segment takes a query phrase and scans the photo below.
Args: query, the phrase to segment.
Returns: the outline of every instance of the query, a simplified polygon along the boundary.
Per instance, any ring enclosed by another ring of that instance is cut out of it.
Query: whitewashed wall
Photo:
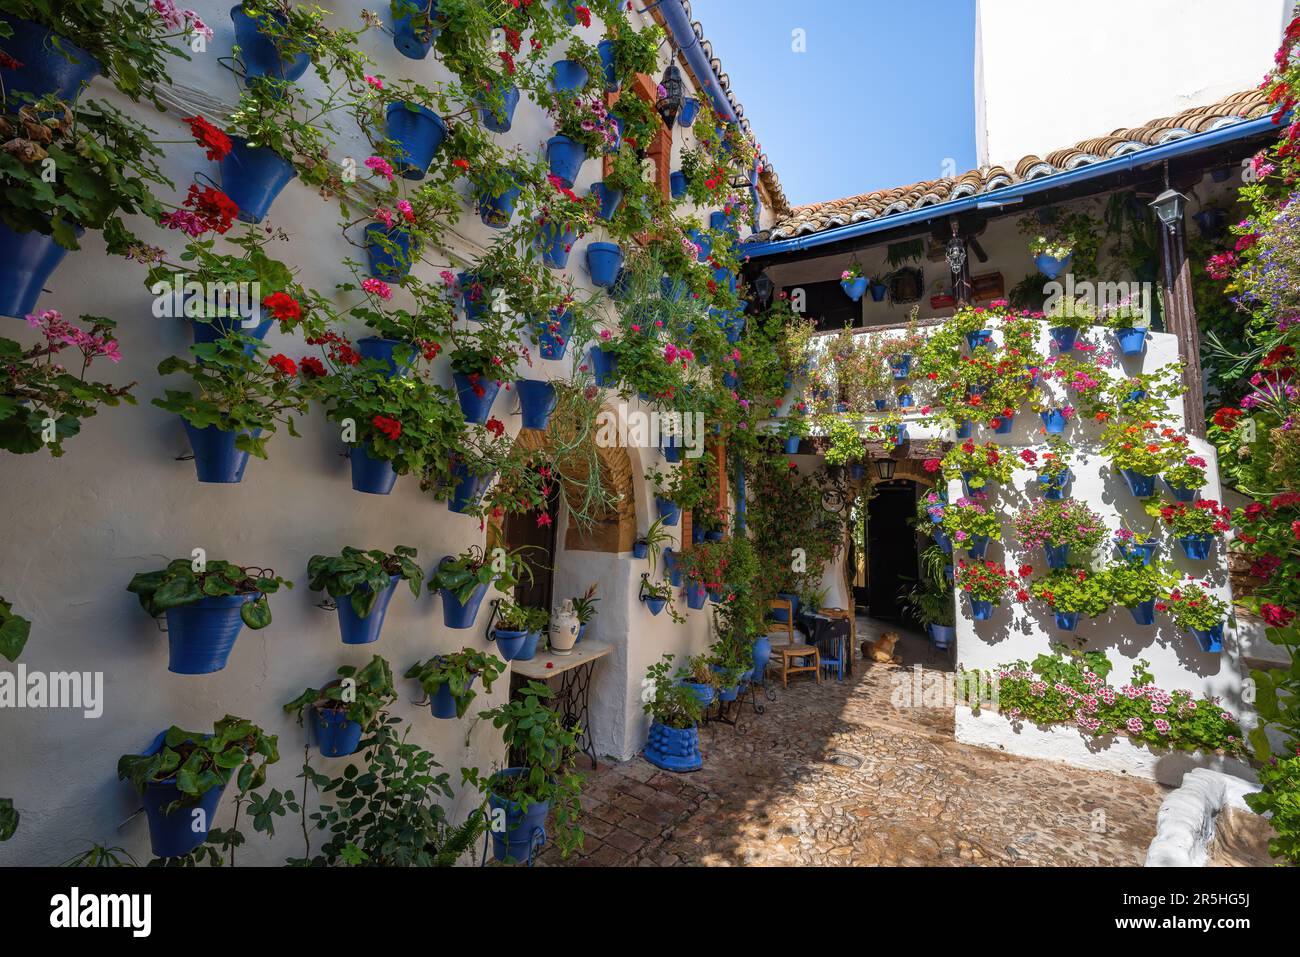
[[[295,788],[306,733],[280,711],[283,702],[330,679],[340,664],[363,664],[374,652],[385,656],[399,676],[412,662],[468,645],[485,649],[486,610],[474,630],[445,629],[439,598],[396,593],[379,643],[369,646],[342,646],[336,616],[313,607],[321,596],[306,591],[306,560],[349,544],[364,547],[416,546],[424,568],[485,539],[478,523],[421,494],[414,477],[402,477],[390,497],[354,493],[335,429],[316,411],[302,423],[298,441],[281,432],[269,445],[269,461],[251,460],[241,485],[199,485],[192,464],[174,459],[189,450],[179,419],[148,404],[168,387],[183,387],[184,376],[161,380],[154,369],[165,356],[184,353],[192,339],[184,321],[152,318],[143,267],[106,255],[99,234],[88,234],[51,279],[38,307],[116,318],[124,362],[92,370],[119,384],[138,379],[139,406],[105,410],[68,443],[66,457],[5,455],[0,462],[7,491],[0,505],[0,591],[32,624],[32,638],[20,661],[30,670],[104,672],[104,715],[92,721],[78,711],[26,710],[6,714],[0,742],[0,793],[13,798],[23,817],[16,837],[0,846],[0,864],[52,864],[94,843],[123,846],[143,860],[150,856],[143,816],[118,827],[140,804],[131,787],[116,780],[117,756],[138,752],[171,723],[200,731],[228,712],[246,717],[280,736],[281,762],[269,770],[269,787]],[[167,673],[167,641],[124,588],[134,573],[158,568],[199,546],[212,558],[271,567],[300,586],[271,598],[274,621],[264,632],[243,631],[224,672],[192,677]],[[615,644],[617,652],[597,666],[591,717],[598,753],[628,758],[645,742],[638,693],[645,666],[667,650],[684,655],[707,645],[706,615],[695,611],[684,628],[651,616],[635,598],[643,563],[624,555],[560,551],[555,584],[557,602],[599,579],[602,601],[591,637]],[[349,276],[339,263],[365,256],[339,234],[337,207],[295,180],[278,198],[268,221],[291,237],[269,251],[298,269],[303,283],[324,292]],[[458,784],[460,766],[497,766],[504,757],[497,732],[471,720],[441,721],[411,703],[421,695],[415,681],[399,680],[401,699],[393,710],[413,725],[413,740],[432,751]],[[228,4],[199,0],[194,7],[218,33],[209,50],[175,69],[175,80],[233,105],[238,95],[235,76],[217,65],[233,43]],[[207,162],[176,115],[151,114],[147,120],[167,142],[166,172],[178,183],[178,201],[196,171],[218,178],[216,164]],[[414,77],[429,85],[448,76],[434,58],[416,62],[397,55],[387,34],[371,31],[362,42],[382,75]],[[240,856],[244,864],[275,864],[304,851],[294,822],[285,819],[275,840],[254,836]],[[502,142],[540,150],[551,132],[543,112],[525,98]],[[494,236],[468,207],[455,239],[456,265],[473,259]],[[598,230],[576,244],[568,271],[581,290],[592,291],[582,266],[586,242],[607,238]],[[266,341],[294,359],[316,352],[297,338],[272,331]],[[181,237],[137,222],[139,235],[178,254]],[[493,409],[513,433],[518,430],[517,403],[504,391]],[[370,155],[358,130],[343,135],[335,157]],[[505,700],[508,676],[471,706],[476,710]],[[36,337],[20,320],[4,319],[6,335],[29,344]],[[530,376],[567,375],[568,360],[538,363]],[[576,183],[581,193],[602,174],[599,160],[590,160]],[[450,811],[460,820],[477,801],[458,790]],[[634,450],[634,471],[643,473],[657,452]],[[638,524],[648,525],[649,494],[638,491]],[[338,773],[345,760],[320,758],[313,748],[313,764]],[[340,3],[338,25],[355,25],[355,8]],[[435,381],[451,384],[445,359],[434,368]],[[101,78],[87,95],[114,98]],[[231,824],[229,794],[215,824]],[[441,264],[416,266],[430,280]],[[601,37],[597,24],[583,33],[593,43]]]

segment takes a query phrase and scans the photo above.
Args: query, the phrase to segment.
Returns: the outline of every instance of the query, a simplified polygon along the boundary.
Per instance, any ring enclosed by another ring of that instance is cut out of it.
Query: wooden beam
[[[1160,223],[1159,227],[1162,237],[1162,285],[1167,329],[1177,337],[1182,367],[1184,413],[1188,432],[1202,439],[1206,436],[1203,374],[1199,355],[1200,338],[1192,291],[1191,266],[1187,254],[1185,221],[1180,221],[1171,229]]]

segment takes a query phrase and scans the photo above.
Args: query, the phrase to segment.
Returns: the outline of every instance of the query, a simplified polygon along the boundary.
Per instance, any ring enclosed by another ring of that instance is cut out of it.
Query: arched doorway
[[[558,482],[550,482],[545,510],[526,513],[511,513],[506,517],[502,531],[505,548],[511,550],[523,548],[522,558],[532,573],[532,581],[520,580],[515,589],[515,602],[521,606],[552,609],[554,573],[557,555],[557,542],[560,523],[561,491]]]

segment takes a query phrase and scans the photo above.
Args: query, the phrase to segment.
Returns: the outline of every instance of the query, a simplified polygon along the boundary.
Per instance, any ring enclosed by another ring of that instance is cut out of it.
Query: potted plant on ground
[[[1012,522],[1022,545],[1028,549],[1043,547],[1049,568],[1060,569],[1069,565],[1072,550],[1077,563],[1087,563],[1092,551],[1105,535],[1106,529],[1099,515],[1082,502],[1039,500],[1017,513]]]
[[[372,727],[385,708],[398,699],[390,667],[385,659],[376,654],[363,668],[345,664],[337,669],[339,678],[318,689],[307,689],[300,696],[282,706],[285,713],[296,713],[298,724],[302,725],[304,712],[309,709],[321,755],[329,757],[349,756],[357,751],[363,735],[373,731]]]
[[[674,679],[696,696],[701,708],[707,708],[716,696],[719,679],[717,674],[710,666],[709,656],[705,654],[698,654],[688,658],[678,670]]]
[[[1157,611],[1168,612],[1176,625],[1193,635],[1204,653],[1221,653],[1224,626],[1229,610],[1228,603],[1208,591],[1209,583],[1190,576],[1155,606]]]
[[[152,617],[166,616],[169,650],[169,670],[178,674],[206,674],[223,670],[243,624],[258,631],[271,623],[271,613],[266,596],[282,587],[293,588],[293,583],[277,576],[269,569],[240,566],[223,561],[207,559],[174,559],[163,570],[135,574],[126,589],[136,595],[142,607]]]
[[[180,416],[191,444],[198,480],[205,483],[240,483],[250,454],[265,459],[267,441],[281,423],[291,435],[297,437],[294,415],[306,414],[313,387],[301,378],[298,364],[281,353],[264,359],[262,352],[265,346],[250,338],[233,332],[213,342],[197,343],[190,348],[197,362],[171,356],[157,365],[160,376],[184,371],[193,379],[195,391],[165,390],[164,397],[152,400],[153,405]],[[245,348],[252,344],[252,354]]]
[[[86,380],[91,362],[103,356],[115,362],[121,359],[111,319],[82,316],[93,324],[86,330],[64,320],[57,310],[47,310],[28,318],[28,323],[40,329],[45,341],[26,348],[12,339],[0,337],[0,449],[17,454],[32,453],[46,447],[55,458],[63,454],[63,440],[79,434],[82,420],[95,415],[100,405],[116,406],[123,401],[133,405],[137,402],[131,391],[137,383],[120,386]],[[80,367],[59,355],[71,346],[81,353]],[[52,436],[46,429],[47,422],[53,422]]]
[[[952,546],[966,548],[971,559],[983,559],[990,540],[1002,540],[1001,520],[995,511],[986,504],[986,496],[976,492],[975,496],[963,497],[943,508],[940,526]]]
[[[1114,605],[1127,608],[1136,624],[1146,626],[1154,625],[1155,603],[1169,592],[1177,580],[1158,565],[1144,563],[1140,555],[1123,557],[1107,566],[1105,573],[1109,596]]]
[[[914,585],[903,594],[904,600],[913,615],[925,629],[936,649],[947,650],[955,639],[956,610],[951,588],[943,576],[942,562],[937,562],[927,572],[927,579]],[[938,574],[929,574],[931,570]]]
[[[698,725],[703,716],[704,706],[694,689],[675,679],[671,674],[673,655],[667,653],[661,661],[649,667],[642,683],[643,710],[652,720],[643,754],[653,764],[666,770],[681,772],[696,770],[702,767],[702,756],[699,750]]]
[[[456,557],[444,556],[427,584],[430,590],[439,589],[443,600],[445,627],[460,629],[472,627],[481,601],[489,586],[494,586],[503,592],[514,588],[522,576],[530,582],[532,577],[529,567],[519,556],[519,549],[509,553],[503,549],[494,549],[491,556],[486,556],[480,546],[474,545]]]
[[[406,579],[414,597],[418,597],[423,580],[423,571],[415,561],[417,549],[399,545],[391,553],[375,549],[366,551],[346,545],[338,556],[314,555],[308,562],[309,590],[316,591],[324,590],[336,602],[343,644],[370,643],[378,639],[390,600],[399,582]]]
[[[233,777],[242,796],[265,783],[267,765],[278,762],[277,736],[268,735],[251,721],[229,715],[215,723],[212,734],[187,731],[175,726],[160,734],[144,753],[121,755],[116,769],[120,780],[129,781],[142,797],[149,824],[152,852],[161,859],[187,855],[207,840],[221,796]]]
[[[1084,568],[1060,567],[1050,571],[1043,577],[1032,582],[1030,590],[1034,597],[1046,603],[1055,613],[1057,627],[1066,631],[1075,631],[1080,613],[1093,618],[1106,612],[1111,606],[1111,595],[1108,578],[1104,574],[1094,575]]]
[[[476,679],[482,677],[484,691],[490,693],[493,683],[505,670],[505,663],[494,654],[466,647],[457,652],[435,656],[411,666],[404,676],[418,680],[428,697],[433,716],[441,719],[462,718],[476,695],[473,686]]]
[[[977,620],[989,620],[993,606],[1001,604],[1002,598],[1008,590],[1018,587],[1015,574],[1001,564],[990,561],[970,562],[961,558],[955,571],[955,585],[967,594],[971,603],[973,617]]]
[[[530,861],[547,838],[544,826],[550,814],[554,813],[555,839],[563,857],[582,846],[583,834],[578,822],[580,814],[579,799],[582,778],[572,767],[580,728],[566,724],[562,716],[547,704],[554,693],[541,682],[529,681],[519,691],[516,697],[491,710],[479,712],[479,718],[489,721],[502,732],[510,766],[485,776],[476,768],[462,768],[463,780],[486,794],[491,812],[493,853],[496,860],[510,862]]]
[[[1207,561],[1215,537],[1231,529],[1230,510],[1214,500],[1199,500],[1191,503],[1181,501],[1163,506],[1159,513],[1167,528],[1177,536],[1186,555],[1190,560]]]

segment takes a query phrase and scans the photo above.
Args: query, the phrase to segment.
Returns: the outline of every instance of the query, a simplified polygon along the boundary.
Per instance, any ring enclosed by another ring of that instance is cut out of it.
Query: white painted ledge
[[[1202,867],[1206,865],[1215,835],[1216,818],[1225,808],[1232,807],[1248,811],[1243,796],[1258,790],[1257,786],[1239,778],[1203,768],[1197,768],[1185,774],[1181,786],[1166,798],[1157,813],[1157,833],[1149,847],[1144,867]]]

